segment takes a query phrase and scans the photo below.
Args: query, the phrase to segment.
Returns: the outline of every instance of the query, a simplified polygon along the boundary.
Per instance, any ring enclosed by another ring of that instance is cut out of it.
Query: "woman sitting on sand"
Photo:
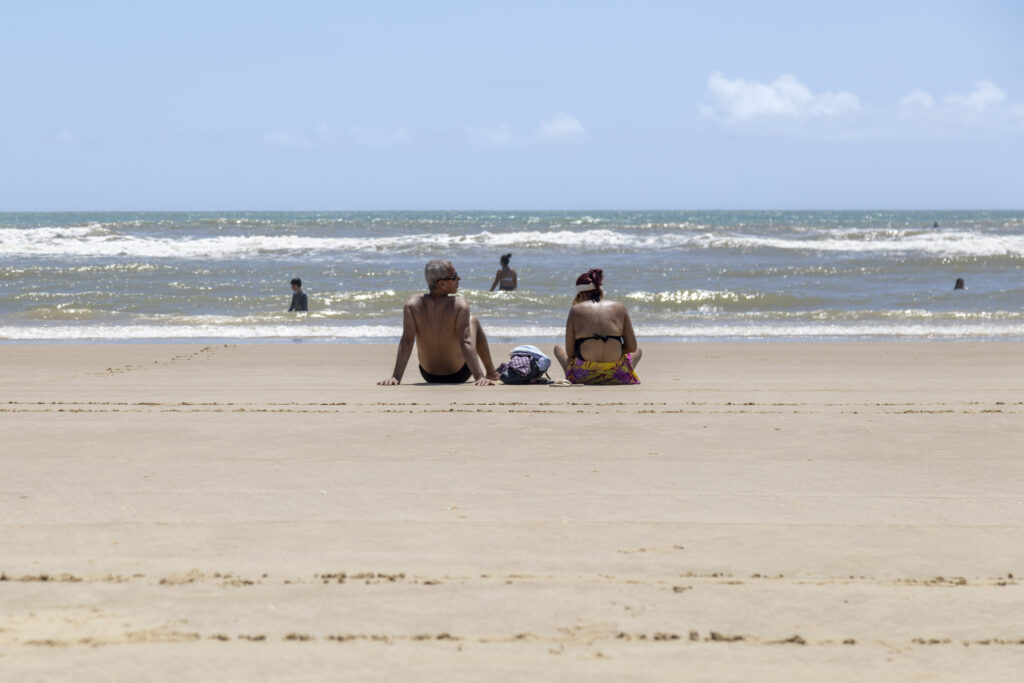
[[[643,354],[638,348],[628,311],[621,303],[603,300],[603,270],[594,268],[576,279],[576,294],[566,323],[566,346],[556,345],[554,354],[565,371],[566,379],[573,384],[640,384],[634,369]]]

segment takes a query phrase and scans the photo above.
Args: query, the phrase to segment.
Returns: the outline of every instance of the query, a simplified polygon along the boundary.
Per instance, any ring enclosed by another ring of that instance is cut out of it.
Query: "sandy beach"
[[[647,344],[637,387],[441,387],[420,385],[413,360],[402,387],[377,387],[395,362],[393,345],[270,344],[234,345],[6,345],[0,353],[0,680],[83,680],[391,680],[414,681],[531,680],[1019,681],[1024,671],[1024,356],[1018,343],[879,343]]]

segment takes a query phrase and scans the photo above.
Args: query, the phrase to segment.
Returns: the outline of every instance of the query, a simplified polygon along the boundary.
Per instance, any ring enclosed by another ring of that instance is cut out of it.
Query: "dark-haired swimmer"
[[[593,269],[577,278],[576,293],[566,324],[566,344],[554,347],[554,354],[565,371],[567,379],[574,384],[640,384],[634,368],[643,354],[638,345],[627,309],[620,303],[603,299],[603,270]]]
[[[477,318],[470,315],[470,307],[465,298],[455,296],[460,278],[450,261],[434,260],[427,264],[424,272],[430,292],[413,296],[406,302],[403,312],[403,331],[392,376],[377,383],[383,385],[399,385],[415,344],[421,374],[428,383],[465,383],[471,376],[477,385],[492,385],[499,377],[493,365],[486,336]]]
[[[489,291],[493,291],[499,284],[502,291],[513,291],[517,289],[517,272],[513,269],[509,267],[511,253],[507,253],[501,256],[500,261],[501,268],[497,271]]]
[[[295,311],[300,312],[304,312],[308,311],[308,297],[302,290],[302,282],[300,278],[293,278],[290,283],[293,293],[292,301],[288,311],[291,312]]]

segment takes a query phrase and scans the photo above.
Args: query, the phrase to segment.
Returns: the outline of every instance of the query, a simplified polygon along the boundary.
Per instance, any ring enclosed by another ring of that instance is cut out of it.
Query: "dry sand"
[[[1021,681],[1024,673],[1024,349],[1019,344],[653,344],[646,347],[639,387],[377,387],[393,365],[393,346],[279,344],[275,345],[8,345],[0,354],[0,680],[402,680],[563,680]]]

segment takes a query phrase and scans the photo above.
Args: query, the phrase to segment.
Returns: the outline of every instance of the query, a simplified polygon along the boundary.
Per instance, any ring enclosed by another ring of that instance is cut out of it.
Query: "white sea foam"
[[[671,303],[676,304],[711,301],[727,301],[731,302],[750,301],[764,298],[764,294],[759,292],[747,293],[728,291],[722,291],[696,289],[692,290],[683,290],[652,292],[644,291],[630,292],[624,295],[624,299],[648,303]]]
[[[640,325],[636,331],[639,339],[711,339],[734,340],[744,339],[793,340],[866,338],[885,339],[1024,339],[1024,325],[986,322],[948,324],[919,322],[905,323],[833,323],[793,324],[767,323],[703,324],[696,322],[684,325]],[[226,325],[218,324],[170,325],[100,325],[0,326],[0,341],[105,341],[161,339],[218,339],[267,340],[301,338],[348,341],[395,340],[402,334],[399,325],[342,325],[288,324]],[[561,326],[496,325],[487,327],[488,336],[496,340],[560,340],[565,331]]]
[[[400,235],[376,237],[318,237],[291,235],[222,236],[201,238],[162,238],[113,233],[102,228],[36,228],[32,229],[0,229],[0,253],[12,254],[90,257],[199,258],[251,257],[269,254],[303,254],[361,252],[407,252],[453,250],[464,248],[541,247],[656,249],[669,245],[682,246],[689,240],[685,235],[664,235],[639,238],[629,234],[604,229],[576,231],[521,231],[505,233],[482,232],[462,235],[449,233]]]
[[[823,238],[793,239],[753,236],[715,237],[709,240],[707,247],[721,247],[830,252],[879,253],[915,253],[941,257],[1024,256],[1024,235],[995,235],[970,232],[935,232],[931,233],[912,233],[866,239],[853,233],[842,236],[831,235]]]
[[[1024,256],[1024,236],[984,234],[966,231],[932,232],[888,230],[822,232],[801,237],[778,237],[682,230],[631,232],[605,228],[574,230],[449,233],[353,237],[320,237],[293,235],[230,235],[196,238],[149,237],[117,232],[96,224],[88,227],[0,228],[0,254],[83,257],[198,258],[244,258],[271,254],[388,253],[410,253],[467,249],[535,248],[638,252],[685,248],[873,253],[915,253],[943,257]]]
[[[401,335],[401,326],[365,325],[346,327],[332,327],[316,325],[290,324],[229,325],[215,324],[180,325],[141,325],[128,325],[18,326],[0,326],[0,339],[16,341],[49,340],[121,340],[213,338],[220,339],[275,339],[300,337],[356,339],[395,338]]]

